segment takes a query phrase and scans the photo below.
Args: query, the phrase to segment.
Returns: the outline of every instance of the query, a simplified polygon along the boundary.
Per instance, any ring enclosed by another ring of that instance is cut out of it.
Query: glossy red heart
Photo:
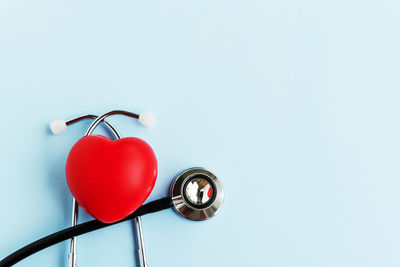
[[[81,138],[72,148],[68,156],[66,166],[66,172],[67,182],[71,192],[81,207],[93,217],[105,223],[111,223],[123,219],[140,207],[150,194],[155,184],[157,175],[157,161],[154,153],[151,147],[144,141],[138,138],[131,137],[114,140],[98,135],[92,135]]]

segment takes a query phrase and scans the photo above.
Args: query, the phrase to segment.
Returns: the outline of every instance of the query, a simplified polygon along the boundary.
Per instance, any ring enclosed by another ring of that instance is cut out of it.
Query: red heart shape
[[[66,172],[67,182],[71,192],[81,207],[92,216],[98,220],[107,223],[115,222],[124,218],[140,207],[150,194],[155,184],[157,175],[157,161],[154,153],[151,147],[144,141],[138,138],[131,137],[114,140],[98,135],[92,135],[81,138],[72,148],[68,156],[66,164]]]

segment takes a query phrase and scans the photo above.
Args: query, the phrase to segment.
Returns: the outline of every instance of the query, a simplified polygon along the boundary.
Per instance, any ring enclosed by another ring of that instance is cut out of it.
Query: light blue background
[[[253,0],[149,1],[116,1],[0,0],[0,111],[2,115],[0,138],[0,198],[1,208],[0,231],[0,258],[36,239],[70,225],[71,196],[65,183],[64,164],[70,147],[82,136],[89,121],[70,127],[66,133],[54,137],[47,129],[50,120],[65,119],[88,113],[101,114],[117,107],[137,112],[150,111],[158,115],[155,127],[145,128],[125,117],[110,118],[123,136],[140,136],[153,146],[159,161],[159,176],[150,200],[166,196],[170,183],[176,174],[190,166],[202,166],[210,169],[220,177],[226,190],[226,200],[220,214],[211,220],[199,223],[182,219],[171,210],[143,217],[144,234],[150,266],[269,266],[273,267],[314,266],[400,266],[400,195],[399,142],[400,54],[400,0],[278,1]],[[82,236],[78,240],[78,266],[136,266],[131,223],[123,224]],[[67,266],[68,242],[63,242],[22,261],[18,266]],[[91,219],[82,212],[81,221]]]

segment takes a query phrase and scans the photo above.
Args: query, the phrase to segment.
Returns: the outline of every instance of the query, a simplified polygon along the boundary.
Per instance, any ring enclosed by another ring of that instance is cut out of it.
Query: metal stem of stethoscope
[[[138,252],[139,262],[139,266],[144,267],[148,267],[147,259],[144,244],[144,240],[142,230],[141,217],[136,217],[135,220],[136,231],[137,235],[138,243]]]
[[[86,136],[91,135],[95,128],[102,122],[106,125],[109,130],[113,133],[115,139],[120,139],[121,137],[117,130],[109,123],[103,119],[107,118],[106,117],[117,114],[120,114],[135,118],[139,118],[139,115],[126,111],[116,110],[107,113],[99,117],[94,115],[87,115],[75,118],[70,120],[66,122],[66,125],[70,125],[81,120],[89,118],[94,119],[93,123],[90,126],[85,134]],[[139,263],[141,267],[148,267],[147,261],[144,244],[141,221],[140,217],[136,217],[134,223],[136,227],[138,248]],[[76,267],[76,244],[77,242],[76,237],[71,238],[70,251],[68,258],[68,267]],[[78,221],[79,206],[75,198],[73,198],[72,213],[72,226],[76,226]]]

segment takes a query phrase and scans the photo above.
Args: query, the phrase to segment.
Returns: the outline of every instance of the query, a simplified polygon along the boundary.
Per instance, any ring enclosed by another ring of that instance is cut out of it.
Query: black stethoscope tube
[[[139,216],[160,211],[172,207],[172,201],[171,197],[166,197],[161,199],[150,202],[142,206],[130,215],[123,219],[117,222],[109,224],[104,223],[97,220],[93,220],[71,227],[62,230],[47,236],[36,241],[16,251],[0,261],[0,267],[6,267],[11,266],[22,260],[27,257],[35,253],[48,247],[71,238],[77,236],[100,229],[116,224],[126,221],[131,220]]]

